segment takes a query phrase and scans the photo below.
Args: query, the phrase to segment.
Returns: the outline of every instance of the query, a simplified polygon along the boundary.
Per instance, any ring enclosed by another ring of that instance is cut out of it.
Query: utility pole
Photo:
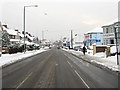
[[[71,29],[71,47],[73,50],[73,33]]]
[[[24,29],[26,29],[25,25],[26,27],[26,19],[25,21],[26,17],[25,19],[26,14],[25,11],[26,13],[26,8],[31,7],[38,7],[38,5],[32,5],[28,6],[24,6],[23,19],[23,24],[24,36],[24,55],[26,51],[26,44],[25,43],[26,37],[25,32],[26,34],[26,30]]]
[[[42,29],[42,40],[44,40],[44,31]]]
[[[120,22],[119,24],[120,20],[120,0],[118,3],[118,35],[119,45],[118,58],[118,62],[120,62],[119,59],[120,61]]]
[[[118,34],[117,36],[118,31],[117,33],[116,29],[118,28],[115,28],[115,35],[116,42],[116,46],[117,58],[117,65],[119,65],[118,52],[118,38],[117,40],[118,36],[117,38]]]

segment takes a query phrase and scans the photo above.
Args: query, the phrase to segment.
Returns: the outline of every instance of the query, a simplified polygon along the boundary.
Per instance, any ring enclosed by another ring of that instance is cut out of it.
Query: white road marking
[[[78,73],[76,70],[74,70],[75,72],[78,76],[83,82],[86,86],[88,88],[90,88],[88,85]]]
[[[70,66],[72,67],[71,63],[68,61],[67,61]]]
[[[20,84],[15,88],[18,89],[28,78],[32,75],[32,71]]]
[[[58,64],[55,65],[58,66]]]

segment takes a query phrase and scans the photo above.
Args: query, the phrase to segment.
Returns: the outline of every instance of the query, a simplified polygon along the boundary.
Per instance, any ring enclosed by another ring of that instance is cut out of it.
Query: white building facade
[[[93,29],[94,30],[89,31],[84,34],[84,42],[85,42],[87,47],[92,46],[94,44],[99,45],[103,45],[103,31],[101,27],[97,27]]]
[[[103,26],[102,29],[103,27],[103,41],[104,45],[115,45],[116,44],[115,33],[115,29],[117,34],[118,34],[118,30],[117,29],[119,23],[120,25],[120,22],[113,22],[113,24]],[[117,43],[119,43],[118,40]]]

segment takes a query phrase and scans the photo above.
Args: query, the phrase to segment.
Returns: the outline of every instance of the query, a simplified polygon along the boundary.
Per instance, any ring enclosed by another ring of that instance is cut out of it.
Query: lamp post
[[[28,6],[24,6],[24,16],[23,20],[24,18],[23,23],[24,36],[24,55],[26,51],[25,38],[26,38],[25,35],[25,13],[26,7],[38,7],[38,5],[32,5]]]
[[[118,40],[118,36],[117,32],[119,31],[115,31],[119,29],[119,27],[117,26],[114,27],[115,29],[114,28],[115,32],[114,30],[115,33],[116,45],[117,59],[117,65],[119,65],[119,61],[118,52],[118,45],[117,47]]]

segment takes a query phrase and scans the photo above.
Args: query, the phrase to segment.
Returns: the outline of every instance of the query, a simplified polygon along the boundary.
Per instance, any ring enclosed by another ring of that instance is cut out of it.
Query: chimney
[[[20,30],[16,29],[14,30],[18,32]]]
[[[8,28],[7,25],[1,25],[4,26],[6,28]]]
[[[25,33],[28,34],[28,32]]]
[[[24,31],[22,31],[22,34],[24,34]]]

